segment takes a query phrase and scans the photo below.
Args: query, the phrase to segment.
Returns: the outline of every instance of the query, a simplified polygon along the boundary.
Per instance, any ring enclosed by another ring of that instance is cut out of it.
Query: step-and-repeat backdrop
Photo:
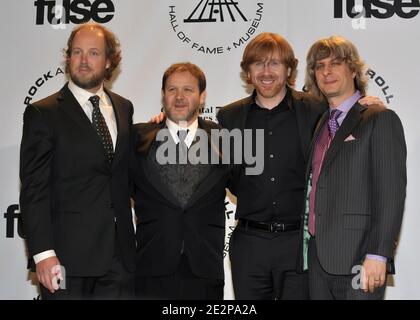
[[[417,275],[420,262],[417,238],[420,221],[417,204],[416,183],[419,177],[420,149],[420,132],[419,128],[420,110],[417,96],[420,70],[420,5],[419,0],[248,0],[163,0],[156,1],[136,0],[27,0],[19,1],[3,0],[0,4],[1,65],[0,144],[0,211],[0,299],[32,299],[38,295],[33,275],[26,270],[26,250],[21,226],[18,201],[20,185],[18,173],[23,111],[26,105],[59,90],[66,81],[62,52],[72,28],[76,25],[88,21],[103,23],[117,34],[122,45],[123,57],[120,72],[111,85],[113,90],[131,100],[135,107],[134,122],[146,121],[160,111],[160,86],[163,72],[173,62],[190,61],[202,67],[208,79],[208,96],[203,116],[214,120],[218,107],[248,95],[240,78],[240,61],[244,47],[258,33],[266,31],[280,33],[290,41],[300,62],[297,89],[303,86],[306,53],[311,44],[319,38],[337,34],[343,35],[355,43],[369,68],[368,73],[370,79],[369,94],[378,96],[401,117],[404,126],[408,150],[408,184],[405,215],[396,258],[397,274],[388,282],[387,299],[420,299],[420,293]],[[226,279],[225,299],[233,299],[228,258],[228,240],[234,225],[234,205],[227,201],[226,216],[227,220],[225,253]]]

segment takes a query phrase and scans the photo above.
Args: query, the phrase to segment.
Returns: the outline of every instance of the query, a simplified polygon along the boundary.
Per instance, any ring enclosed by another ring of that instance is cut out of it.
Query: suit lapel
[[[332,141],[330,146],[325,156],[324,162],[322,166],[324,168],[330,164],[336,156],[345,143],[344,140],[351,134],[362,119],[361,114],[366,108],[357,103],[350,109],[347,115]]]
[[[153,156],[154,157],[156,153],[150,154],[153,150],[152,151],[150,147],[149,153],[145,157],[142,157],[144,174],[152,186],[166,199],[175,206],[179,207],[179,202],[174,196],[172,192],[170,191],[162,180],[160,176],[156,171],[156,165],[152,162],[154,162]]]
[[[141,141],[136,147],[136,151],[140,158],[141,163],[141,167],[146,178],[149,182],[163,197],[176,206],[179,206],[179,202],[177,200],[166,186],[159,176],[156,171],[156,166],[154,162],[153,156],[155,156],[155,151],[151,149],[153,148],[153,143],[155,142],[157,133],[162,129],[165,128],[165,124],[163,121],[161,124],[155,127],[151,130],[147,132],[142,132],[140,137]]]
[[[68,88],[68,83],[60,91],[60,93],[57,99],[58,99],[60,106],[65,113],[79,125],[80,125],[81,129],[86,130],[88,133],[96,143],[97,151],[103,155],[104,161],[108,162],[105,155],[104,149],[102,143],[91,122],[74,96]]]
[[[187,208],[191,207],[194,203],[207,193],[215,184],[219,182],[222,177],[225,170],[222,170],[223,166],[222,164],[218,165],[214,165],[208,164],[211,168],[209,175],[204,179],[200,183],[197,189],[193,194],[187,204]],[[212,149],[217,147],[212,144],[211,137],[211,128],[200,118],[198,118],[199,124],[199,128],[200,128],[206,131],[208,139],[208,144]],[[218,149],[214,151],[218,153]],[[221,160],[219,157],[219,161],[221,164]],[[209,156],[209,162],[211,159]]]
[[[329,116],[329,111],[326,111],[321,117],[315,129],[315,130],[310,146],[308,162],[308,164],[306,167],[306,177],[309,177],[309,175],[312,165],[312,161],[315,144],[318,138],[322,128],[323,128]]]
[[[238,128],[242,130],[245,128],[246,124],[247,116],[250,108],[254,100],[254,94],[253,94],[243,101],[240,111],[237,116],[235,121],[235,119],[233,120],[236,122],[235,126],[232,127],[234,128]]]
[[[304,108],[299,105],[302,101],[301,95],[300,97],[297,92],[291,89],[289,89],[291,93],[288,97],[288,101],[287,102],[291,109],[295,111],[301,145],[302,153],[305,159],[307,158],[310,145],[312,132],[309,128],[311,127],[309,116],[310,117],[309,112],[305,112]]]
[[[188,202],[186,208],[188,208],[192,207],[197,200],[198,200],[210,191],[214,186],[217,183],[223,178],[223,173],[226,171],[222,169],[222,165],[211,165],[211,170],[210,174],[201,181],[197,189],[193,194]]]
[[[321,131],[329,117],[329,111],[326,111],[322,116],[317,125],[311,142],[311,151],[312,151]]]
[[[81,126],[85,128],[90,128],[93,134],[97,135],[93,127],[91,122],[74,96],[68,88],[67,83],[60,91],[58,98],[60,105],[65,112],[76,122]]]

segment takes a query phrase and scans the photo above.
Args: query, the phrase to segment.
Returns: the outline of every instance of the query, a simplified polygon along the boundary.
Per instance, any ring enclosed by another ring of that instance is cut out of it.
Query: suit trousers
[[[65,287],[53,293],[40,284],[41,296],[42,300],[106,300],[129,299],[134,299],[134,273],[128,271],[122,260],[120,253],[120,248],[117,239],[115,239],[114,254],[111,266],[107,273],[105,275],[97,277],[78,277],[66,276]]]
[[[356,274],[352,275],[334,275],[327,273],[321,265],[317,254],[316,237],[311,237],[308,249],[309,285],[310,299],[315,300],[378,300],[383,299],[385,291],[386,285],[383,286],[377,289],[372,293],[367,293],[360,289],[358,283],[360,283],[356,277]]]
[[[222,279],[215,279],[201,278],[194,275],[192,271],[186,255],[182,254],[178,268],[175,273],[163,276],[149,276],[136,275],[136,296],[138,299],[145,300],[157,299],[162,300],[223,300],[224,280]]]
[[[274,300],[283,299],[304,300],[308,299],[307,273],[296,273],[297,257],[299,249],[299,230],[277,233],[270,233],[265,231],[246,228],[238,225],[233,232],[230,240],[229,253],[231,262],[233,286],[236,300]]]

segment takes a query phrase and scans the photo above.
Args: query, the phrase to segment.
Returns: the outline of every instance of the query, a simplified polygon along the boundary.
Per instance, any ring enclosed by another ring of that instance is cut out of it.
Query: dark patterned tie
[[[99,108],[99,100],[100,100],[99,96],[95,95],[90,97],[89,99],[93,106],[92,119],[92,123],[103,145],[107,159],[111,163],[114,155],[112,138],[108,128],[105,120]]]
[[[187,130],[178,130],[177,134],[180,140],[178,145],[180,154],[180,162],[182,164],[186,164],[186,163],[188,148],[186,143],[185,140],[189,132],[188,128]],[[181,159],[184,159],[184,161],[182,160]]]
[[[338,118],[342,113],[343,112],[337,109],[335,109],[331,111],[330,116],[328,122],[328,127],[331,140],[332,139],[333,139],[336,133],[339,128]]]

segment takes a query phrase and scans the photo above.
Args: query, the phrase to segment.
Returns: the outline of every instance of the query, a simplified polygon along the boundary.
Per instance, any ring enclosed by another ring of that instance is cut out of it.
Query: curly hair
[[[117,67],[121,60],[121,52],[119,40],[116,37],[110,30],[99,24],[93,23],[85,23],[73,29],[68,39],[67,43],[67,47],[68,48],[64,49],[66,61],[66,67],[65,69],[66,73],[69,73],[69,61],[72,51],[73,41],[77,33],[81,30],[85,28],[89,28],[91,30],[99,30],[104,35],[105,45],[105,51],[106,57],[110,62],[110,66],[105,71],[105,79],[109,81],[112,77],[113,72]]]
[[[324,38],[317,41],[311,46],[307,55],[306,64],[307,62],[306,68],[305,89],[319,98],[323,98],[323,95],[317,84],[315,76],[315,70],[317,61],[327,58],[332,57],[343,60],[356,75],[354,80],[355,88],[360,91],[362,95],[366,94],[368,80],[365,74],[365,64],[361,59],[355,45],[348,40],[338,35],[335,35],[328,38]]]

